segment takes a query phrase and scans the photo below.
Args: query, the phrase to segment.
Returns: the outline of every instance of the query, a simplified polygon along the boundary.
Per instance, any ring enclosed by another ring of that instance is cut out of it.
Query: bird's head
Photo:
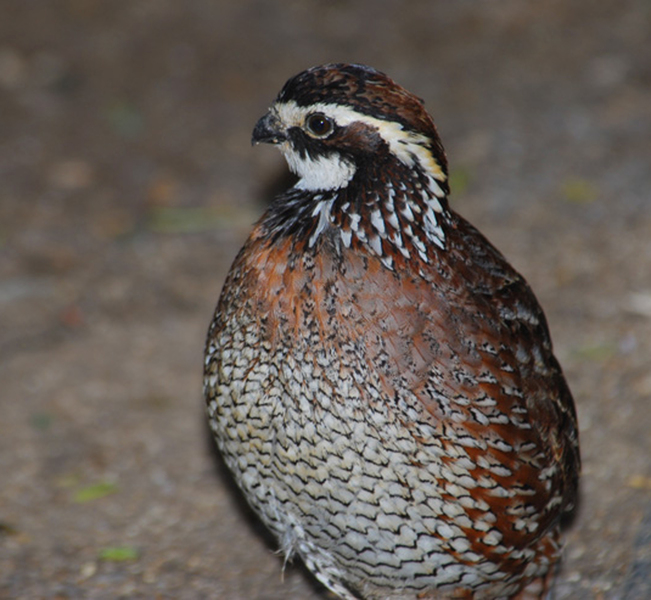
[[[329,64],[305,70],[287,82],[267,113],[258,122],[253,132],[252,143],[266,142],[278,145],[285,157],[291,170],[299,176],[298,189],[325,191],[345,188],[358,174],[365,173],[376,178],[383,169],[409,171],[423,179],[434,196],[443,197],[447,192],[447,162],[435,126],[422,101],[382,73],[366,66],[346,64]]]

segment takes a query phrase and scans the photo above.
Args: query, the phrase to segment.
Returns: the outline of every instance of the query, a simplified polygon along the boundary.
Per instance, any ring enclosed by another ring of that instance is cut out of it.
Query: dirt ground
[[[272,148],[250,148],[251,128],[288,77],[310,65],[332,61],[364,62],[384,71],[425,99],[437,122],[452,167],[453,206],[487,234],[529,280],[547,312],[557,351],[575,396],[580,420],[583,467],[581,508],[568,534],[556,599],[651,599],[651,26],[651,5],[645,0],[394,2],[378,0],[293,2],[174,0],[3,0],[0,14],[0,598],[105,599],[123,598],[265,600],[327,598],[298,565],[286,568],[233,489],[210,443],[204,423],[201,376],[204,335],[230,261],[286,169]]]

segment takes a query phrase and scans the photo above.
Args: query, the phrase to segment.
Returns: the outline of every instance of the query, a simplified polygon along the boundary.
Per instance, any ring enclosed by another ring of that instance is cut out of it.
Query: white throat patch
[[[325,156],[321,156],[315,159],[306,154],[302,156],[292,148],[287,141],[279,146],[291,171],[298,176],[299,180],[295,187],[307,190],[333,190],[345,187],[354,175],[356,170],[354,164],[336,153]]]

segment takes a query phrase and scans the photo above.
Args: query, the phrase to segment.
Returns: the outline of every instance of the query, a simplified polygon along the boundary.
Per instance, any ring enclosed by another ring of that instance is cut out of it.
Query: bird
[[[552,586],[562,550],[560,526],[577,504],[580,458],[576,409],[560,364],[555,357],[545,315],[527,282],[480,232],[450,207],[447,159],[435,125],[422,100],[379,71],[361,64],[332,63],[310,68],[289,79],[253,131],[252,143],[277,145],[296,177],[294,185],[276,197],[254,226],[228,273],[209,329],[205,348],[204,389],[209,424],[222,457],[251,508],[275,537],[286,562],[297,556],[333,595],[346,600],[499,599],[545,598]]]

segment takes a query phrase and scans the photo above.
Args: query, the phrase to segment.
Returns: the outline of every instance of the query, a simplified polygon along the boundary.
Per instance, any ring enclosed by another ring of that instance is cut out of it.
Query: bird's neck
[[[334,236],[344,248],[364,251],[377,256],[387,268],[394,269],[397,261],[415,259],[428,263],[433,261],[433,253],[446,249],[445,223],[448,215],[447,199],[441,185],[427,173],[414,171],[407,176],[396,176],[389,165],[372,168],[359,168],[347,186],[330,190],[311,190],[298,185],[276,199],[263,219],[267,240],[274,240],[291,236],[306,250],[317,249],[325,237]]]

